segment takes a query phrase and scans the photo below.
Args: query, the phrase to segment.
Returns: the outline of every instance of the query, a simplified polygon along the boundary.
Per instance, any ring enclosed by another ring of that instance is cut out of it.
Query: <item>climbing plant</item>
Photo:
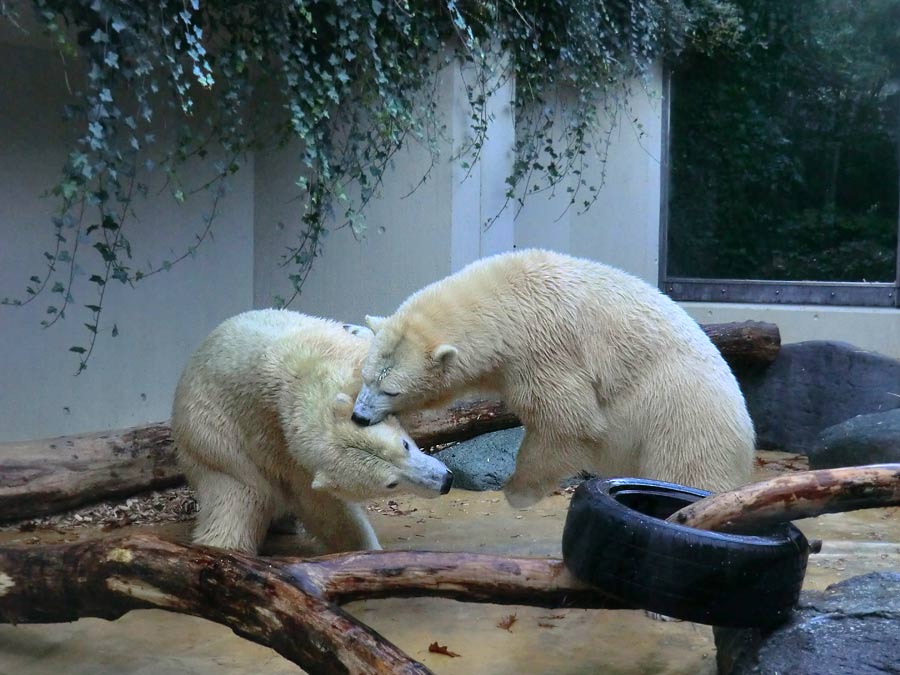
[[[211,235],[231,180],[253,151],[300,141],[297,182],[304,203],[295,241],[281,260],[293,286],[293,296],[277,300],[286,305],[300,292],[329,228],[347,226],[360,235],[365,227],[363,213],[398,150],[411,142],[425,146],[436,162],[444,130],[435,103],[436,76],[444,67],[465,66],[471,133],[456,161],[473,163],[482,147],[490,124],[487,102],[494,88],[515,78],[516,159],[507,181],[507,206],[520,206],[526,195],[567,189],[571,208],[589,209],[600,187],[582,178],[587,162],[605,162],[606,138],[628,103],[631,87],[653,62],[688,46],[705,52],[733,42],[741,30],[741,16],[725,0],[299,0],[276,2],[225,0],[0,0],[0,15],[16,25],[31,5],[45,34],[56,44],[74,89],[64,113],[78,134],[57,184],[49,189],[58,207],[52,223],[55,239],[44,269],[32,275],[22,297],[4,298],[4,305],[23,305],[48,296],[46,326],[78,311],[87,313],[85,343],[71,347],[84,370],[100,332],[118,333],[118,326],[100,327],[104,298],[110,283],[133,285],[190,257]],[[178,203],[204,195],[209,204],[189,244],[163,260],[146,262],[129,240],[138,200],[166,195]],[[161,117],[178,122],[172,137],[156,138]],[[197,183],[198,166],[210,173]]]

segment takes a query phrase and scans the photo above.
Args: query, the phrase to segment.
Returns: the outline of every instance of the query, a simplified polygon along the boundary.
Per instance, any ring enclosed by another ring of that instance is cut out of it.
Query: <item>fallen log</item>
[[[701,327],[713,343],[719,350],[726,361],[733,369],[757,365],[762,366],[770,364],[774,361],[780,350],[781,342],[779,329],[774,323],[747,321],[716,324],[702,324]]]
[[[45,440],[0,444],[0,523],[57,513],[107,499],[127,497],[140,492],[177,486],[185,480],[176,464],[169,424],[158,423],[124,430],[76,435]]]
[[[146,426],[44,440],[0,444],[0,523],[53,514],[111,498],[121,498],[153,489],[161,489],[182,484],[184,480],[175,460],[169,426],[163,422]],[[426,448],[442,443],[464,440],[488,432],[518,426],[519,420],[497,399],[462,400],[444,408],[421,411],[403,416],[402,421],[420,446]],[[745,322],[701,326],[734,368],[769,363],[776,357],[780,344],[778,327],[771,323]]]
[[[430,596],[502,604],[528,604],[545,607],[619,608],[622,604],[574,579],[558,560],[501,557],[461,553],[389,552],[361,552],[310,559],[264,559],[203,547],[169,542],[150,536],[134,535],[59,545],[0,548],[0,621],[8,623],[60,623],[87,617],[115,619],[134,609],[156,608],[202,617],[230,627],[236,634],[269,647],[310,673],[423,674],[432,672],[341,609],[339,605],[354,600],[395,596]]]
[[[712,495],[680,509],[667,519],[671,522],[699,529],[738,533],[754,533],[778,523],[833,513],[869,508],[900,506],[900,464],[884,464],[809,471],[779,476],[724,493]]]

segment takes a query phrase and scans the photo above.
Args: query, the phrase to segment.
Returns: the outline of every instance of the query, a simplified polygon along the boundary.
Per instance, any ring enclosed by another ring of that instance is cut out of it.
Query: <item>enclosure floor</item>
[[[355,602],[345,608],[439,674],[491,675],[566,674],[659,674],[710,675],[716,672],[711,628],[690,623],[653,621],[637,611],[559,610],[459,603],[455,601],[423,598]],[[0,626],[0,673],[11,675],[148,675],[254,673],[278,674],[303,672],[272,651],[235,636],[226,628],[204,620],[153,610],[133,612],[114,622],[86,619],[71,624]],[[561,535],[569,494],[555,495],[526,510],[510,509],[501,493],[455,491],[440,500],[400,499],[393,505],[379,501],[369,514],[385,548],[484,552],[532,556],[559,556]],[[900,513],[897,508],[826,516],[797,523],[808,537],[824,539],[823,553],[812,557],[805,588],[821,589],[834,582],[872,570],[900,570]],[[0,532],[0,543],[70,540],[109,535],[88,527],[66,532]],[[281,536],[270,541],[267,553],[306,555],[312,551],[300,537]],[[114,534],[139,531],[187,539],[190,523],[173,524],[115,529]],[[428,652],[428,645],[435,641],[460,655],[456,659]],[[776,462],[760,469],[760,476],[784,469]],[[508,631],[497,625],[511,614],[516,619]]]

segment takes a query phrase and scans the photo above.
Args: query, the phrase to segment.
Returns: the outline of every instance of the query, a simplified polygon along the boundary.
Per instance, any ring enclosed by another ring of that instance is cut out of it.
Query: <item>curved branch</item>
[[[783,522],[826,514],[868,508],[888,507],[900,505],[900,464],[884,464],[810,471],[780,476],[752,484],[729,492],[709,496],[677,511],[667,519],[672,522],[699,529],[732,532],[750,532]]]
[[[236,634],[271,648],[311,673],[395,674],[423,675],[431,672],[373,631],[324,598],[314,581],[286,573],[284,563],[194,546],[172,543],[148,536],[134,536],[62,545],[0,548],[0,620],[12,623],[47,623],[71,621],[84,617],[115,619],[134,609],[153,607],[205,618],[230,627]]]
[[[359,599],[398,596],[432,596],[498,604],[525,604],[544,607],[621,608],[623,604],[571,577],[561,560],[502,557],[462,553],[396,552],[358,552],[310,559],[280,558],[266,559],[192,545],[172,543],[145,534],[67,544],[24,547],[0,547],[0,621],[14,623],[47,623],[71,621],[84,617],[117,618],[131,610],[152,607],[201,617],[228,626],[238,635],[270,647],[310,673],[398,674],[421,675],[431,672],[375,632],[340,609],[339,604]]]
[[[307,561],[286,561],[285,570],[296,579],[312,580],[325,597],[338,604],[365,599],[420,596],[439,597],[468,602],[500,604],[515,604],[553,608],[566,607],[616,609],[628,607],[604,593],[574,578],[559,559],[513,558],[485,554],[402,551],[371,551],[325,556]]]

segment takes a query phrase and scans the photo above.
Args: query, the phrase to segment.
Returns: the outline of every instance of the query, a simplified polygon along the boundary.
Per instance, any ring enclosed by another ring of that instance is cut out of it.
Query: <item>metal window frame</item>
[[[898,239],[895,278],[893,282],[778,281],[754,279],[717,279],[678,277],[668,275],[668,204],[670,173],[670,147],[671,137],[670,120],[672,65],[666,62],[663,67],[661,124],[662,128],[660,207],[659,272],[659,289],[677,301],[735,303],[782,304],[900,308],[900,204],[898,204]]]

